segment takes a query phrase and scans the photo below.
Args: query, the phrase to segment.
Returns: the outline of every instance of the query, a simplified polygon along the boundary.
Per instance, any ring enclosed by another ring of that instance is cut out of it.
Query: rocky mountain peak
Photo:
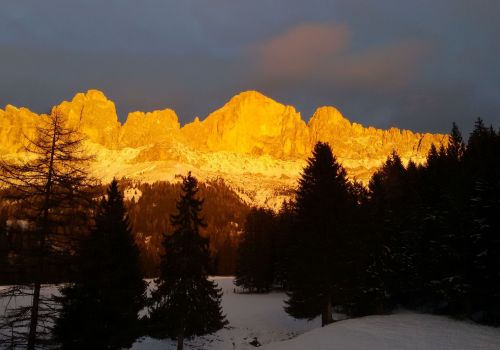
[[[286,157],[305,152],[305,146],[301,143],[307,136],[307,128],[300,115],[293,106],[287,106],[275,101],[256,91],[246,91],[235,96],[222,107],[209,115],[206,119],[198,123],[187,124],[182,130],[188,139],[192,140],[196,146],[204,148],[210,151],[231,151],[241,153],[258,155],[267,154],[279,157]],[[296,145],[295,140],[299,140],[299,146]]]
[[[100,90],[90,90],[85,93],[77,93],[72,100],[63,102],[55,107],[66,116],[69,124],[80,129],[88,138],[87,145],[97,157],[92,169],[93,174],[104,179],[127,177],[141,181],[155,181],[175,178],[175,174],[191,171],[202,179],[222,177],[235,187],[244,198],[253,204],[268,205],[271,197],[279,208],[280,201],[291,194],[290,189],[296,185],[296,181],[314,144],[319,141],[328,142],[350,176],[367,182],[372,174],[385,160],[390,153],[396,150],[404,161],[424,162],[432,144],[439,146],[447,143],[447,135],[423,134],[395,128],[384,130],[353,123],[343,117],[340,111],[334,107],[326,106],[317,109],[307,125],[293,106],[284,105],[256,91],[247,91],[234,96],[223,106],[202,120],[198,119],[181,127],[175,111],[168,109],[146,112],[131,112],[122,126],[118,120],[115,105]],[[40,116],[27,109],[7,105],[4,111],[0,109],[0,149],[2,156],[13,157],[19,156],[23,148],[24,135],[32,136]]]
[[[252,103],[262,104],[265,103],[277,103],[277,102],[265,95],[258,91],[254,90],[246,90],[248,91],[243,91],[234,96],[229,100],[228,104]]]
[[[70,126],[78,129],[82,132],[92,141],[110,148],[117,148],[120,125],[116,111],[115,104],[111,101],[99,90],[88,90],[87,93],[77,93],[71,101],[65,101],[55,107],[66,117]]]

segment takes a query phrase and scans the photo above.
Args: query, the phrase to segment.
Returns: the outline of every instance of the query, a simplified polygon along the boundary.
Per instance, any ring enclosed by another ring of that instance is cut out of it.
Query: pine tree
[[[276,219],[276,234],[275,247],[274,282],[279,285],[284,289],[287,289],[289,278],[288,276],[290,263],[293,258],[290,253],[290,244],[293,236],[292,232],[294,225],[294,206],[291,200],[289,201],[284,201]]]
[[[118,349],[130,347],[140,334],[140,322],[137,315],[145,305],[146,284],[143,279],[139,258],[139,252],[134,240],[123,201],[123,194],[119,191],[117,181],[113,180],[107,191],[107,198],[103,198],[98,209],[95,226],[88,239],[82,243],[78,264],[77,275],[75,283],[62,288],[60,297],[56,298],[62,307],[54,327],[54,336],[61,349]]]
[[[478,119],[468,141],[467,148],[464,156],[465,166],[470,188],[468,203],[468,219],[467,252],[469,257],[468,266],[468,281],[470,285],[470,312],[476,320],[497,325],[500,324],[500,308],[497,301],[500,296],[500,222],[498,214],[500,209],[500,135],[496,133],[492,127],[487,128],[482,121]]]
[[[227,323],[222,313],[221,304],[222,291],[216,287],[215,282],[208,280],[208,272],[211,264],[208,247],[209,241],[200,235],[200,230],[206,226],[200,215],[204,201],[197,198],[198,182],[189,172],[187,177],[183,177],[182,194],[176,206],[178,212],[171,217],[171,223],[174,230],[172,234],[164,237],[164,244],[165,254],[162,258],[160,266],[160,277],[155,280],[157,288],[152,292],[152,305],[150,309],[150,334],[156,337],[177,339],[177,349],[182,350],[184,339],[194,336],[212,333],[220,329]]]
[[[274,214],[270,210],[254,208],[248,215],[246,220],[241,242],[238,248],[238,255],[235,284],[251,291],[262,292],[268,292],[271,288],[274,281],[275,253],[275,244],[276,224]]]
[[[347,249],[349,240],[353,238],[350,225],[353,221],[355,202],[350,184],[347,179],[346,172],[333,155],[329,144],[318,142],[314,148],[312,156],[309,160],[299,180],[299,187],[296,193],[294,208],[295,223],[291,237],[289,281],[287,305],[285,309],[289,314],[297,318],[307,318],[311,319],[322,314],[322,326],[332,322],[332,302],[342,304],[348,297],[349,292],[345,287],[348,283],[351,271],[352,250]]]
[[[421,221],[421,274],[425,288],[423,292],[425,302],[436,312],[459,314],[465,312],[464,301],[467,297],[469,287],[466,278],[467,265],[466,222],[466,205],[468,194],[468,186],[464,171],[463,161],[466,149],[460,132],[457,125],[453,123],[448,144],[443,152],[433,156],[429,155],[427,163],[422,172],[421,196],[424,210]]]
[[[470,234],[471,272],[470,276],[472,305],[475,320],[484,322],[495,325],[500,325],[500,307],[498,303],[500,296],[500,223],[498,216],[500,212],[500,180],[493,183],[477,180],[471,199],[471,206],[470,210],[471,222],[469,234]],[[500,179],[500,174],[498,172],[497,179]]]
[[[451,132],[450,134],[449,143],[446,149],[447,157],[457,162],[461,160],[464,154],[465,150],[465,145],[460,131],[456,123],[453,123]]]
[[[26,151],[30,156],[24,162],[11,163],[4,161],[0,162],[0,181],[5,188],[3,192],[4,203],[15,205],[16,212],[13,218],[27,223],[22,233],[23,244],[18,251],[19,258],[18,273],[27,277],[29,285],[16,285],[1,292],[0,297],[17,298],[30,296],[31,304],[28,308],[21,307],[9,309],[0,316],[0,329],[7,324],[13,331],[8,334],[0,333],[0,345],[14,342],[19,346],[26,346],[28,350],[32,350],[45,344],[49,339],[55,305],[41,294],[42,283],[50,277],[55,278],[66,269],[68,257],[71,253],[77,237],[87,233],[89,214],[92,210],[95,193],[95,182],[89,178],[86,170],[92,157],[87,155],[82,145],[83,139],[77,131],[67,127],[67,121],[58,108],[54,108],[51,114],[41,116],[33,139],[27,139]],[[9,306],[17,304],[9,302]]]
[[[415,228],[417,220],[416,216],[418,204],[414,187],[398,154],[393,152],[379,170],[373,175],[369,185],[369,213],[371,225],[371,234],[368,239],[369,251],[371,262],[367,268],[369,273],[365,282],[366,293],[372,296],[374,301],[375,311],[379,313],[388,311],[394,303],[401,303],[408,299],[414,291],[416,279],[415,254],[416,235]],[[432,152],[437,153],[435,147]]]

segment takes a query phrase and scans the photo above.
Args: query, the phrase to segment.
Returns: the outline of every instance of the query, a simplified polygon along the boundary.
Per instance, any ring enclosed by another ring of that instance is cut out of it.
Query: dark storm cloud
[[[476,116],[500,125],[500,70],[497,63],[500,53],[498,35],[500,24],[494,16],[500,12],[500,3],[495,0],[425,0],[415,1],[385,0],[274,0],[241,1],[229,0],[129,0],[101,1],[33,0],[19,1],[2,1],[0,15],[0,107],[8,103],[25,106],[40,112],[80,91],[92,88],[100,89],[116,102],[122,120],[128,111],[174,107],[183,122],[192,120],[195,115],[204,116],[224,103],[230,97],[241,90],[256,89],[282,102],[295,105],[307,119],[318,105],[336,105],[351,120],[380,127],[397,126],[423,131],[447,131],[454,120],[467,130]]]

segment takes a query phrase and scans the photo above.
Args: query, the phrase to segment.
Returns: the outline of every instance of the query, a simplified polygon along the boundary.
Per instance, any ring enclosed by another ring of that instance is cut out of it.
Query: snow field
[[[261,348],[265,350],[297,350],[302,349],[329,350],[421,350],[489,350],[500,349],[500,330],[493,328],[453,320],[445,317],[411,313],[382,316],[372,316],[342,321],[323,328],[315,329],[296,338],[288,341],[272,343]]]
[[[229,321],[229,327],[221,330],[212,335],[194,339],[185,343],[185,349],[224,350],[229,349],[244,350],[256,348],[251,343],[256,339],[263,350],[417,350],[500,350],[500,329],[454,320],[447,317],[413,313],[408,311],[401,311],[393,315],[365,317],[340,321],[326,327],[321,328],[319,317],[310,322],[303,320],[296,320],[286,314],[283,308],[286,297],[285,293],[255,294],[234,293],[233,277],[214,277],[224,293],[222,303],[223,309]],[[176,342],[169,340],[157,340],[146,338],[134,344],[133,350],[145,350],[176,349]]]
[[[185,349],[195,350],[242,350],[255,349],[255,345],[262,344],[262,350],[412,350],[500,350],[500,328],[494,328],[456,320],[446,317],[421,314],[405,311],[385,316],[372,316],[340,321],[326,327],[321,328],[319,318],[309,322],[305,320],[296,320],[286,314],[283,308],[286,297],[285,293],[254,294],[236,293],[232,277],[214,277],[223,292],[222,306],[229,322],[227,327],[211,335],[196,338],[185,341]],[[132,349],[137,350],[165,350],[176,349],[176,342],[171,340],[158,340],[147,337],[137,340]],[[10,301],[10,306],[23,306],[29,304],[31,297]],[[57,286],[44,286],[43,295],[57,294]],[[6,300],[0,300],[0,316],[5,312]]]

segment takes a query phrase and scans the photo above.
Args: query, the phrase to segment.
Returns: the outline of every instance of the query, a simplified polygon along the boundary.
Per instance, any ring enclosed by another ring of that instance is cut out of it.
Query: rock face
[[[212,113],[203,121],[196,120],[182,129],[183,133],[193,146],[209,151],[225,151],[255,155],[270,155],[277,158],[302,157],[309,152],[309,138],[307,126],[293,106],[285,106],[255,91],[248,91],[234,97],[220,109]]]
[[[350,122],[342,116],[340,112],[334,107],[321,107],[316,110],[308,125],[311,135],[311,144],[319,141],[328,142],[336,152],[339,152],[339,156],[346,158],[372,158],[380,156],[381,154],[386,155],[395,150],[403,157],[408,158],[418,157],[426,155],[432,143],[439,145],[447,138],[443,135],[414,133],[410,131],[393,128],[386,130],[376,129],[372,127],[366,128],[359,124]]]
[[[316,110],[308,124],[311,137],[311,146],[318,141],[328,142],[331,146],[333,151],[347,169],[351,169],[351,174],[366,182],[371,175],[386,159],[391,152],[396,151],[405,162],[412,160],[417,163],[423,163],[432,144],[438,146],[447,142],[447,136],[438,134],[421,134],[395,128],[383,130],[370,127],[366,128],[359,124],[349,122],[335,107],[321,107]]]
[[[97,90],[90,90],[85,94],[81,93],[77,93],[71,102],[65,101],[56,107],[66,116],[70,126],[78,129],[92,141],[112,149],[118,147],[118,139],[121,126],[119,122],[114,103],[106,98],[102,92]]]
[[[439,146],[448,142],[447,136],[436,134],[421,134],[395,128],[384,130],[349,122],[335,107],[324,107],[318,108],[307,125],[294,107],[281,104],[255,91],[244,92],[235,96],[222,107],[210,114],[202,122],[198,118],[181,128],[176,113],[170,109],[130,113],[122,126],[119,121],[114,103],[98,90],[90,90],[86,93],[79,93],[70,101],[65,101],[56,107],[67,119],[69,125],[78,129],[87,136],[89,149],[96,154],[96,164],[92,170],[96,176],[106,179],[113,177],[128,177],[143,181],[170,180],[176,175],[191,170],[200,178],[222,177],[250,202],[273,206],[268,200],[288,197],[315,143],[319,141],[328,142],[350,176],[367,183],[371,175],[385,160],[395,149],[404,161],[423,162],[432,144]],[[4,111],[0,109],[0,150],[2,156],[15,157],[22,152],[25,136],[32,137],[39,118],[44,118],[26,109],[7,105]]]
[[[17,108],[11,105],[7,105],[4,111],[0,109],[0,154],[6,155],[11,154],[15,154],[23,150],[25,143],[24,141],[26,137],[32,137],[35,129],[36,122],[39,116],[26,108]]]
[[[146,113],[142,112],[133,112],[129,114],[125,123],[121,129],[119,140],[120,147],[138,147],[150,144],[161,143],[167,142],[172,138],[178,138],[180,133],[180,126],[176,113],[170,109],[166,109]]]

